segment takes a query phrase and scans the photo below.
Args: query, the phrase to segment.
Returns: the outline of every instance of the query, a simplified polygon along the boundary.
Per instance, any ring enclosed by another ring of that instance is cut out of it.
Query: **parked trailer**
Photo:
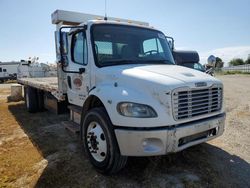
[[[17,75],[17,68],[21,62],[0,62],[0,83],[8,80],[15,80]]]
[[[225,114],[223,108],[223,85],[219,80],[202,72],[176,65],[173,58],[171,50],[163,33],[150,27],[148,23],[114,18],[104,18],[100,16],[57,10],[52,15],[52,23],[56,25],[55,37],[56,41],[57,70],[58,74],[57,78],[21,78],[17,81],[25,86],[26,107],[31,112],[35,112],[52,107],[56,111],[70,109],[70,120],[67,125],[79,131],[84,150],[91,163],[99,172],[107,174],[116,173],[124,167],[128,156],[148,156],[165,155],[169,153],[180,151],[194,145],[202,143],[222,135],[224,130]]]

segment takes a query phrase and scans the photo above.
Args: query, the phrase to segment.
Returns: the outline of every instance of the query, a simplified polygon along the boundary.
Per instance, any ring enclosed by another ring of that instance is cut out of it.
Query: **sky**
[[[223,61],[227,62],[234,58],[240,57],[246,59],[250,53],[250,0],[209,0],[205,1],[197,0],[156,0],[152,1],[146,0],[107,0],[107,15],[111,17],[116,17],[149,22],[150,25],[160,30],[168,36],[174,37],[175,41],[175,48],[181,50],[197,50],[200,56],[201,63],[205,63],[208,56],[213,55],[220,57]],[[105,0],[7,0],[0,0],[0,21],[1,25],[0,32],[0,61],[8,61],[24,59],[35,56],[39,57],[41,62],[55,62],[55,50],[54,37],[55,25],[51,25],[51,13],[57,9],[68,10],[100,15],[104,15],[105,11]]]

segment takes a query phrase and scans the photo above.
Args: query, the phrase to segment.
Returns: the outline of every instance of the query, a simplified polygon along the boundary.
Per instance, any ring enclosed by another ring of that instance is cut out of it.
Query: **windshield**
[[[94,25],[92,31],[92,42],[95,59],[97,66],[101,67],[103,66],[107,66],[125,64],[174,64],[173,57],[166,40],[164,34],[158,31],[149,29],[141,28],[133,26],[128,26],[105,24],[98,25]]]

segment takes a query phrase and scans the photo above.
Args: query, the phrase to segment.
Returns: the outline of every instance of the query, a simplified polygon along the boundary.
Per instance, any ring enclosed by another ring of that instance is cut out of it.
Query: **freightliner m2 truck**
[[[78,127],[84,150],[91,163],[99,172],[107,174],[116,173],[125,166],[128,156],[157,156],[180,151],[192,146],[208,141],[222,135],[224,130],[225,114],[223,110],[223,84],[217,79],[199,71],[176,65],[172,55],[171,49],[163,33],[143,22],[112,18],[60,10],[56,10],[52,15],[52,23],[56,25],[55,37],[58,71],[58,76],[45,78],[19,78],[18,82],[24,85],[26,106],[29,112],[36,112],[45,108],[52,109],[59,113],[70,109],[70,119],[68,123],[73,127]]]

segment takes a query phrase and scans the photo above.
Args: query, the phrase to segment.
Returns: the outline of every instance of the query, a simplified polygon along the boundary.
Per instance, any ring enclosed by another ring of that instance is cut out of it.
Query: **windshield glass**
[[[142,28],[131,26],[126,26],[106,24],[102,24],[98,25],[94,25],[92,31],[92,42],[96,63],[98,67],[125,64],[174,64],[173,57],[166,40],[164,34],[158,31],[149,29]]]

